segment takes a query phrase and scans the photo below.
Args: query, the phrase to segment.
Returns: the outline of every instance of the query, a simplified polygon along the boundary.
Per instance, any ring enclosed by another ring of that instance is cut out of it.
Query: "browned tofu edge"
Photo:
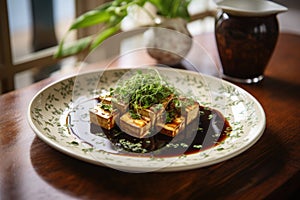
[[[183,112],[182,115],[186,120],[186,124],[189,124],[198,117],[199,117],[199,103],[195,102],[194,104],[186,107]]]
[[[168,135],[166,136],[174,137],[179,133],[185,129],[185,118],[181,116],[176,118],[170,123],[163,124],[159,123],[157,125],[159,129],[161,128],[160,132],[163,134]]]
[[[102,109],[98,107],[97,109],[95,108],[93,108],[89,110],[90,122],[101,127],[106,129],[109,130],[113,128],[117,122],[119,117],[119,113],[116,111],[111,112],[107,111],[105,111]],[[106,113],[105,115],[101,113]]]
[[[119,125],[121,130],[128,134],[133,136],[136,137],[141,138],[148,134],[149,131],[151,127],[151,122],[143,119],[136,120],[131,118],[130,113],[126,112],[128,113],[126,113],[120,117],[120,123]]]

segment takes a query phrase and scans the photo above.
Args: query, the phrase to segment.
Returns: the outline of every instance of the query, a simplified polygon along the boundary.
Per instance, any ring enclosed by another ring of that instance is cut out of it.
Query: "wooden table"
[[[266,77],[261,83],[253,85],[239,85],[258,99],[265,110],[267,121],[266,129],[260,140],[250,149],[238,156],[224,162],[207,167],[188,171],[167,173],[146,173],[136,174],[120,172],[109,168],[101,167],[86,163],[67,156],[51,148],[37,137],[27,123],[26,115],[29,102],[37,92],[48,84],[58,79],[58,77],[50,78],[32,85],[23,89],[17,90],[0,96],[0,196],[0,200],[11,199],[203,199],[281,199],[299,196],[300,182],[300,121],[300,36],[289,34],[281,34],[275,51],[266,71]],[[197,40],[207,46],[214,59],[218,59],[213,34],[196,36]]]

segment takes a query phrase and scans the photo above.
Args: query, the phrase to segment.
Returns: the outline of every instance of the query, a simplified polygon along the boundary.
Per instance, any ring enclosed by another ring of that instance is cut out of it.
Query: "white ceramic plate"
[[[107,90],[115,85],[120,78],[131,69],[117,69],[93,72],[72,77],[59,81],[48,86],[39,92],[32,100],[29,106],[28,113],[28,118],[30,125],[39,138],[52,147],[68,155],[81,160],[98,165],[114,168],[118,170],[134,172],[167,171],[176,171],[192,169],[211,165],[231,158],[241,153],[252,146],[260,137],[264,132],[266,121],[263,109],[257,100],[247,92],[240,88],[226,81],[213,77],[189,71],[160,68],[160,72],[167,76],[169,81],[181,90],[193,95],[201,105],[207,106],[216,109],[222,113],[229,122],[233,130],[227,138],[220,144],[211,148],[192,154],[166,157],[146,156],[140,154],[128,155],[122,155],[110,150],[106,151],[106,147],[111,146],[110,141],[102,134],[91,134],[88,126],[80,130],[76,130],[74,135],[70,129],[75,127],[72,123],[76,123],[76,119],[71,123],[67,123],[69,112],[75,112],[84,123],[89,124],[89,117],[88,110],[93,104],[86,103],[96,96],[103,90]]]

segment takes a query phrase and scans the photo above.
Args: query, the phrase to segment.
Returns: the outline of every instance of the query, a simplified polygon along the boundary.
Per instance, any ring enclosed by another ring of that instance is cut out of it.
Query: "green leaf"
[[[111,14],[105,11],[101,11],[93,10],[84,14],[77,18],[73,24],[71,26],[69,30],[71,30],[88,27],[91,26],[102,23],[103,22],[107,22],[110,18]]]
[[[183,18],[187,20],[190,20],[190,15],[188,11],[188,6],[191,2],[191,0],[184,0],[186,1],[181,1],[180,5],[177,9],[176,14],[177,17],[179,17]]]
[[[188,6],[190,4],[191,0],[149,0],[158,10],[158,14],[159,14],[166,17],[173,18],[180,17],[185,19],[189,19]]]
[[[106,39],[114,34],[120,30],[120,25],[114,25],[116,26],[109,27],[102,31],[101,32],[94,40],[91,45],[91,49],[95,49],[97,47]]]
[[[78,17],[72,24],[69,30],[71,30],[88,27],[91,26],[101,23],[109,21],[110,17],[111,17],[111,13],[106,10],[111,6],[111,4],[113,3],[109,2],[105,4],[104,4],[96,9],[87,12]]]
[[[88,47],[92,40],[92,39],[91,35],[90,37],[83,38],[77,41],[75,42],[77,43],[72,44],[69,46],[65,48],[63,46],[63,42],[60,43],[58,51],[55,53],[54,57],[56,58],[63,57],[76,54],[82,51]]]
[[[175,0],[171,3],[174,3],[170,5],[173,5],[170,7],[171,15],[175,15],[177,12],[179,8],[182,1],[180,0]]]
[[[62,57],[62,56],[64,41],[67,36],[67,33],[62,40],[60,42],[57,50],[53,57],[56,58]]]
[[[155,4],[158,9],[159,13],[160,14],[167,17],[171,17],[172,13],[171,15],[172,6],[174,5],[172,5],[174,0],[154,0]]]

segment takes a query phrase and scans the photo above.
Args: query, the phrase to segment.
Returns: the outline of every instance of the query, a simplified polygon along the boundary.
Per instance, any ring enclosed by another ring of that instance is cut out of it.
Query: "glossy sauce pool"
[[[120,129],[117,125],[112,129],[108,130],[104,129],[94,124],[89,122],[89,114],[88,110],[94,106],[97,103],[94,99],[83,103],[76,107],[73,111],[68,114],[67,123],[70,134],[74,135],[91,148],[102,151],[124,155],[141,156],[152,156],[165,157],[186,155],[199,152],[215,146],[219,144],[226,139],[230,133],[231,127],[229,123],[223,115],[217,110],[200,106],[200,117],[187,125],[183,131],[173,138],[165,135],[158,132],[149,137],[143,138],[137,138],[123,132]]]

